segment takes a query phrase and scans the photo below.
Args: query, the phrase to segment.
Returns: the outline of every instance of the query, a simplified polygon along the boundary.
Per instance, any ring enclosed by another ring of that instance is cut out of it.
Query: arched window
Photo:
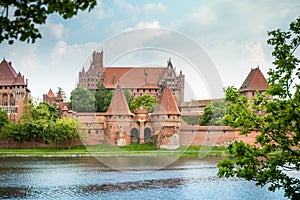
[[[10,104],[11,106],[15,106],[15,100],[13,95],[11,93],[10,98]]]
[[[131,138],[130,142],[133,143],[138,143],[139,137],[139,133],[137,128],[133,128],[131,131]]]
[[[152,143],[153,140],[152,139],[151,129],[147,127],[144,129],[144,141],[146,144],[149,143],[147,144]]]

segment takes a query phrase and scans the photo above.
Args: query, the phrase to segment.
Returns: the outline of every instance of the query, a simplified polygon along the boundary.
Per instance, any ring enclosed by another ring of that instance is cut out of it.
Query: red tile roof
[[[47,95],[48,97],[52,98],[56,97],[55,96],[53,92],[52,89],[50,89]]]
[[[251,69],[251,70],[247,77],[243,83],[239,90],[239,92],[250,91],[265,91],[269,86],[264,76],[260,70],[259,68],[254,68],[256,69]]]
[[[17,73],[16,72],[12,66],[11,62],[7,62],[4,58],[3,60],[0,64],[0,85],[11,85],[15,82],[17,77]]]
[[[115,88],[114,94],[112,98],[111,102],[106,113],[108,115],[133,115],[130,110],[127,103],[125,96],[119,84],[118,85],[116,89]]]
[[[177,104],[171,91],[169,88],[165,87],[163,90],[162,94],[159,100],[159,102],[154,111],[152,114],[154,115],[161,114],[167,114],[180,115],[179,108],[178,110]]]
[[[14,83],[12,84],[15,85],[25,85],[24,79],[20,72],[19,72],[16,78],[15,79]]]
[[[63,99],[61,91],[59,91],[56,97],[56,100],[59,101],[63,101]]]
[[[103,69],[105,69],[105,84],[106,88],[116,88],[118,81],[119,81],[123,88],[139,88],[142,86],[146,88],[148,84],[151,89],[156,83],[157,85],[163,72],[165,68],[159,67],[138,67],[140,68],[132,67],[108,67]]]

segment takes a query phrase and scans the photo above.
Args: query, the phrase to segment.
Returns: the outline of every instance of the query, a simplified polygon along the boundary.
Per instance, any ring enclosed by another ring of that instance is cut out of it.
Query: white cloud
[[[125,13],[128,16],[135,20],[140,13],[140,9],[139,7],[129,3],[124,0],[114,0],[115,5],[117,5],[119,7],[120,11]]]
[[[57,40],[62,40],[64,38],[65,32],[64,25],[62,24],[56,24],[52,23],[49,19],[46,24],[45,29],[44,29],[46,33],[47,33],[51,36],[55,38]]]
[[[95,19],[102,19],[114,16],[114,11],[109,7],[101,1],[97,1],[97,5],[96,6],[89,14],[89,12],[85,12],[82,14],[86,17],[91,16]]]
[[[149,15],[158,15],[164,13],[167,9],[164,4],[163,4],[159,2],[160,3],[155,3],[145,4],[143,8],[144,14]]]
[[[217,21],[217,17],[215,12],[211,7],[205,6],[200,6],[193,12],[187,15],[187,20],[193,23],[200,25],[207,26],[205,25],[210,25],[216,22]]]
[[[245,44],[245,52],[246,52],[248,56],[242,59],[246,66],[256,67],[259,66],[265,68],[270,67],[270,63],[267,62],[266,59],[265,53],[261,43],[259,42],[255,42],[257,43],[249,44]]]
[[[107,29],[107,31],[110,35],[118,33],[120,33],[123,29],[125,25],[124,21],[120,21],[120,20],[118,21],[113,21]]]
[[[55,46],[52,51],[51,56],[51,62],[52,64],[59,63],[63,57],[66,51],[68,46],[67,47],[67,43],[63,41],[59,41]]]
[[[125,30],[126,31],[131,31],[135,29],[150,28],[160,28],[160,25],[158,21],[152,21],[148,22],[140,22],[133,27],[130,27]]]

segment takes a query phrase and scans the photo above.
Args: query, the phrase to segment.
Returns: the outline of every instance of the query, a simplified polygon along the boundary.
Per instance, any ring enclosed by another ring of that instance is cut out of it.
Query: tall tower
[[[99,83],[103,83],[104,78],[103,61],[103,51],[99,52],[94,51],[92,55],[92,59],[88,70],[86,72],[83,66],[81,73],[80,71],[79,74],[79,78],[78,87],[86,88],[86,89],[90,90],[94,90],[98,89],[98,85]]]
[[[246,97],[251,98],[255,96],[255,93],[256,91],[261,92],[265,92],[269,86],[264,76],[259,68],[259,67],[256,68],[251,70],[247,77],[243,83],[239,90],[239,92],[241,95],[245,95]]]

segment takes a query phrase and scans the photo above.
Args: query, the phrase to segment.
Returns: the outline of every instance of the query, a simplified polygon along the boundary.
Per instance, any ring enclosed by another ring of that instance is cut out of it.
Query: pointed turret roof
[[[63,99],[61,91],[59,91],[56,97],[56,101],[63,101]]]
[[[171,59],[170,57],[168,61],[167,64],[168,62],[167,66],[173,68],[172,61],[171,63]]]
[[[180,113],[173,95],[170,89],[166,87],[163,90],[161,97],[158,104],[155,109],[153,113],[152,113],[153,115],[166,114],[178,115],[182,114]]]
[[[17,76],[17,74],[13,67],[12,66],[11,62],[7,62],[4,58],[3,60],[0,64],[0,85],[12,85],[14,83]]]
[[[55,96],[53,92],[52,89],[50,89],[47,95],[48,97],[52,98],[56,97]]]
[[[259,67],[256,68],[251,70],[247,77],[243,83],[239,90],[239,92],[250,91],[265,91],[269,86],[264,76],[259,68]]]
[[[21,74],[20,71],[15,79],[14,83],[12,84],[15,85],[25,85],[24,78]]]
[[[118,83],[117,88],[116,88],[110,104],[106,113],[106,114],[111,115],[133,115],[130,110],[127,103],[125,96],[121,88],[120,83]]]

